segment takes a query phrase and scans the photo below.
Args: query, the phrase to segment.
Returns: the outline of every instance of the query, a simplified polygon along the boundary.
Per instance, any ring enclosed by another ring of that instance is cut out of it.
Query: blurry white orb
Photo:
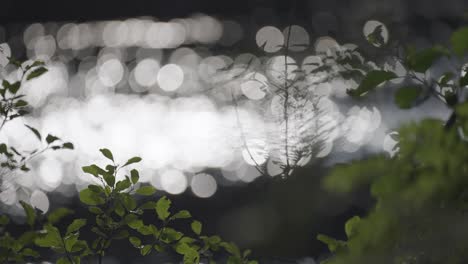
[[[288,47],[291,51],[300,52],[298,51],[303,51],[309,47],[310,43],[310,38],[308,32],[302,27],[297,25],[293,25],[285,28],[283,32],[284,37],[287,42],[288,40]]]
[[[11,50],[8,44],[7,43],[4,43],[0,44],[0,66],[5,67],[9,62],[9,58],[11,55]]]
[[[333,141],[323,141],[321,147],[319,151],[316,155],[317,158],[323,158],[329,155],[331,152],[333,148]]]
[[[31,206],[32,206],[40,210],[44,213],[45,213],[48,211],[50,203],[49,204],[49,200],[47,196],[43,191],[39,190],[34,190],[32,194],[31,195],[30,202]]]
[[[153,59],[144,59],[138,63],[134,70],[134,74],[136,82],[141,85],[147,87],[156,84],[157,80],[157,75],[160,68],[160,66],[159,62]]]
[[[187,186],[187,179],[185,175],[180,171],[178,170],[171,169],[163,172],[160,177],[160,181],[161,185],[165,191],[171,194],[180,194],[184,192],[186,190]]]
[[[315,41],[315,49],[316,53],[325,53],[337,50],[339,47],[339,45],[336,40],[331,37],[325,36],[326,37],[321,37]]]
[[[283,33],[277,28],[272,26],[265,26],[258,31],[256,35],[256,42],[258,46],[266,52],[271,53],[279,51],[284,45],[284,41],[285,42]]]
[[[46,36],[40,37],[36,39],[34,46],[34,53],[37,59],[44,60],[49,60],[55,54],[56,48],[56,44],[55,39],[52,35],[48,35]]]
[[[202,80],[208,83],[213,83],[228,80],[226,75],[227,71],[224,69],[230,64],[232,64],[232,60],[228,57],[222,56],[211,56],[202,60],[198,68],[198,72]]]
[[[269,59],[266,65],[266,71],[265,69],[266,74],[270,80],[276,83],[276,84],[284,86],[285,85],[285,81],[290,82],[295,80],[298,76],[297,71],[299,67],[294,59],[290,57],[280,56],[276,56],[270,59]]]
[[[0,202],[7,205],[12,205],[16,203],[18,198],[17,196],[16,187],[14,183],[10,180],[4,180],[1,186],[0,187]]]
[[[398,139],[399,133],[395,131],[393,131],[386,135],[383,141],[383,150],[386,152],[392,157],[398,152],[398,148],[396,147],[398,143]]]
[[[43,25],[39,23],[35,23],[30,25],[24,30],[23,36],[23,40],[25,45],[27,49],[33,49],[37,38],[43,36],[45,33],[45,29]]]
[[[384,43],[373,43],[371,44],[377,47],[378,47],[388,42],[389,34],[387,27],[382,22],[374,20],[370,20],[365,23],[365,24],[363,28],[363,33],[366,38],[370,38],[369,37],[372,33],[377,34],[377,37],[381,37],[382,39],[380,40]]]
[[[304,58],[303,62],[301,67],[305,74],[309,74],[313,71],[322,66],[323,64],[322,58],[319,56],[312,55]]]
[[[210,197],[216,192],[217,188],[217,184],[215,179],[211,175],[204,173],[199,173],[194,176],[191,181],[191,188],[194,194],[199,197],[202,198],[206,198]]]
[[[63,170],[61,162],[54,158],[48,157],[42,161],[39,166],[38,172],[38,176],[39,184],[44,187],[48,190],[53,190],[61,184],[63,176]]]
[[[242,155],[246,163],[252,166],[260,165],[266,162],[268,155],[267,157],[268,154],[266,150],[266,145],[265,141],[261,140],[256,140],[252,139],[247,141],[245,145],[246,145],[242,151]]]
[[[124,68],[123,64],[119,60],[115,58],[112,58],[105,61],[99,66],[98,71],[98,75],[100,80],[105,86],[112,87],[118,84],[122,79],[125,71]]]
[[[159,71],[157,75],[157,80],[159,85],[162,90],[170,92],[173,91],[177,90],[182,84],[184,80],[184,73],[182,69],[178,65],[174,64],[166,64],[166,65],[162,67]]]
[[[246,97],[252,100],[259,100],[265,97],[266,93],[268,90],[267,79],[264,75],[259,73],[254,72],[245,76],[243,81],[241,84],[241,90]]]
[[[217,41],[222,37],[223,31],[223,27],[221,23],[213,17],[204,15],[195,16],[192,20],[194,22],[190,26],[190,36],[192,40],[205,44],[209,43],[213,43]]]
[[[122,46],[127,40],[128,35],[129,33],[129,29],[127,24],[121,21],[110,21],[112,22],[107,22],[104,27],[102,34],[102,38],[105,45],[109,47],[115,47]]]

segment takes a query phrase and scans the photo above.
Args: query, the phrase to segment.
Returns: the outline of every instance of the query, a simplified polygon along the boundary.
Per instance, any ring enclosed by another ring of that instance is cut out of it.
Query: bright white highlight
[[[184,73],[183,71],[178,65],[174,64],[168,64],[164,66],[163,66],[158,73],[157,78],[157,80],[161,89],[165,91],[170,92],[177,90],[182,84],[184,80]]]

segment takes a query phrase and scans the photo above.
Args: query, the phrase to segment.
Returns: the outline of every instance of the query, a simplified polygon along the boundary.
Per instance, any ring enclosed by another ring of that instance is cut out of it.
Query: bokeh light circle
[[[162,67],[159,71],[157,75],[157,80],[159,85],[161,89],[165,91],[170,92],[177,90],[182,84],[184,80],[184,73],[181,67],[175,64],[166,64],[166,65]]]
[[[201,198],[208,198],[215,194],[215,193],[217,189],[217,184],[215,179],[211,175],[204,173],[200,173],[193,176],[193,177],[191,181],[191,189],[193,193],[197,196]]]

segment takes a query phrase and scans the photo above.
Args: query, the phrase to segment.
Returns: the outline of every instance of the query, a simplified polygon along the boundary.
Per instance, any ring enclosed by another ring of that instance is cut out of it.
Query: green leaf
[[[191,217],[191,215],[189,211],[185,210],[182,210],[172,216],[171,219],[186,219]]]
[[[65,217],[69,215],[74,213],[74,211],[67,208],[58,208],[48,214],[47,218],[49,223],[54,224],[58,222]]]
[[[62,242],[61,236],[58,229],[54,226],[50,225],[46,225],[44,226],[46,233],[47,234],[37,237],[35,240],[35,244],[39,246],[40,247],[46,247],[56,249],[64,248],[62,247],[64,246]]]
[[[6,215],[1,215],[0,218],[0,226],[3,226],[8,224],[10,220],[9,219]]]
[[[340,241],[325,235],[321,234],[320,233],[317,237],[317,239],[327,245],[329,250],[333,253],[338,251],[339,250],[343,249],[346,245],[346,244],[344,241]]]
[[[103,176],[103,177],[105,181],[108,185],[108,186],[113,187],[114,187],[115,181],[115,177],[111,174],[105,173]]]
[[[48,136],[47,134],[46,141],[49,145],[50,144],[56,141],[57,140],[59,140],[59,138],[55,136],[49,134]]]
[[[74,149],[74,145],[70,142],[67,142],[63,144],[62,147],[62,148],[66,149],[70,149],[72,150]]]
[[[137,190],[136,191],[137,194],[147,196],[153,195],[156,191],[156,190],[153,186],[149,185],[141,187]]]
[[[127,176],[127,178],[121,181],[117,182],[115,190],[118,192],[119,192],[128,188],[131,186],[130,180],[128,178]]]
[[[201,222],[200,222],[196,220],[195,220],[191,223],[191,227],[194,233],[198,235],[200,235],[200,234],[202,230],[202,226]]]
[[[87,188],[80,191],[79,195],[80,201],[87,205],[94,205],[92,206],[104,204],[105,200],[98,194]]]
[[[140,248],[141,244],[141,240],[138,237],[132,236],[130,237],[129,238],[129,242],[136,248]]]
[[[468,50],[468,27],[462,27],[454,32],[451,37],[450,40],[453,49],[455,53],[459,56],[463,56]]]
[[[152,245],[146,245],[140,249],[140,252],[142,256],[146,256],[147,255],[151,252],[152,248]]]
[[[42,140],[41,135],[38,130],[28,125],[25,125],[27,128],[31,130],[40,141]]]
[[[5,80],[3,80],[3,87],[9,91],[10,93],[15,94],[17,93],[21,86],[21,82],[19,82],[19,81],[12,84]]]
[[[423,73],[427,71],[433,64],[438,59],[443,56],[449,55],[448,50],[440,46],[435,46],[418,52],[414,51],[409,53],[406,59],[406,63],[409,68],[417,72]]]
[[[106,148],[103,148],[99,150],[104,156],[112,161],[114,161],[114,159],[113,155],[110,150]]]
[[[18,108],[27,106],[29,104],[25,101],[23,100],[19,100],[17,101],[16,101],[14,105],[16,106],[14,107],[18,107]]]
[[[163,221],[167,219],[170,215],[169,209],[171,204],[171,202],[165,195],[158,200],[156,204],[156,208],[155,208],[159,219]]]
[[[35,69],[29,73],[26,79],[27,80],[29,80],[39,77],[48,71],[47,69],[43,67],[38,67],[40,68]]]
[[[88,209],[91,213],[96,214],[96,215],[101,214],[103,213],[102,209],[101,209],[98,207],[93,206]]]
[[[73,247],[76,243],[78,240],[78,238],[79,234],[77,233],[75,234],[67,235],[64,239],[65,244],[65,248],[67,251],[71,251]]]
[[[87,166],[82,167],[83,172],[90,174],[96,177],[100,176],[98,175],[102,175],[106,174],[106,171],[94,164]]]
[[[129,166],[128,165],[140,162],[142,159],[139,157],[134,157],[130,159],[121,167]]]
[[[345,232],[348,238],[348,239],[355,235],[357,231],[358,225],[360,222],[361,218],[359,216],[355,216],[351,218],[345,223]]]
[[[36,213],[33,207],[27,203],[23,201],[20,201],[20,203],[24,210],[26,214],[26,220],[29,226],[33,226],[35,222],[36,218]]]
[[[459,86],[461,87],[468,86],[468,73],[465,73],[459,80]],[[468,70],[467,68],[466,70]]]
[[[139,172],[137,170],[133,169],[130,172],[131,176],[131,180],[133,184],[136,184],[138,182],[139,178]]]
[[[30,248],[24,248],[21,253],[25,256],[30,257],[38,258],[40,255],[37,251],[33,250]]]
[[[386,71],[381,71],[375,70],[370,72],[366,75],[366,76],[361,82],[359,86],[355,89],[348,89],[347,92],[350,95],[354,97],[359,97],[365,94],[374,89],[379,85],[387,81],[392,79],[397,78],[396,74],[392,72]]]
[[[241,253],[239,249],[234,243],[230,242],[221,242],[220,245],[222,247],[229,253],[236,257],[240,258],[241,257]]]
[[[407,109],[411,108],[420,96],[422,92],[422,87],[418,86],[406,86],[398,89],[395,94],[395,102],[399,107],[403,109]]]
[[[118,240],[126,238],[129,236],[129,232],[126,230],[120,230],[122,231],[118,231],[120,232],[116,234],[113,238]]]
[[[75,219],[67,228],[66,234],[68,235],[69,234],[73,232],[77,231],[82,228],[82,227],[86,225],[86,219]]]
[[[137,205],[135,200],[132,196],[127,193],[121,193],[122,202],[125,208],[129,211],[131,211],[135,209]]]

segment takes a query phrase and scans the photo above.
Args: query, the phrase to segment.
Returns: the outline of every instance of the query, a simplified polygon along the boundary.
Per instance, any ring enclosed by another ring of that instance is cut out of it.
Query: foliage
[[[202,223],[193,219],[191,213],[186,210],[171,213],[171,202],[165,195],[154,201],[138,202],[142,196],[151,197],[156,193],[155,188],[148,185],[142,186],[139,180],[139,172],[134,168],[121,181],[117,175],[121,169],[141,161],[141,157],[133,157],[121,165],[115,163],[113,153],[109,150],[104,148],[99,150],[111,163],[102,168],[94,164],[81,168],[84,172],[94,177],[98,184],[91,184],[79,193],[80,200],[88,209],[90,216],[75,217],[73,211],[65,208],[59,208],[45,215],[24,201],[19,201],[26,214],[27,230],[15,236],[11,232],[13,225],[8,216],[0,215],[0,263],[20,263],[37,260],[52,260],[60,264],[79,264],[84,258],[97,259],[97,263],[102,263],[102,259],[114,241],[125,239],[144,256],[154,253],[174,252],[182,257],[184,263],[198,263],[202,260],[207,260],[211,263],[227,254],[227,263],[236,264],[254,264],[258,261],[249,260],[250,250],[242,251],[233,243],[224,241],[218,236],[210,236],[203,233]],[[0,91],[0,113],[3,118],[0,129],[9,121],[29,113],[31,109],[20,92],[21,84],[39,77],[48,71],[43,62],[38,61],[26,66],[10,57],[10,61],[22,74],[21,80],[13,83],[3,80],[3,87]],[[50,134],[44,138],[38,130],[33,127],[26,125],[35,137],[43,143],[43,148],[23,153],[5,144],[0,144],[0,153],[3,158],[0,166],[6,170],[1,179],[16,169],[28,171],[27,162],[48,150],[73,149],[74,145]],[[173,228],[173,223],[178,221],[190,221],[191,233],[187,234]],[[152,223],[146,224],[141,220],[144,213],[154,215]],[[61,230],[59,223],[65,219],[71,219],[65,229]],[[95,234],[92,240],[82,238],[82,232]]]
[[[91,184],[79,193],[80,201],[85,205],[92,216],[92,221],[88,222],[87,218],[73,218],[65,230],[61,230],[57,224],[64,218],[74,214],[74,212],[65,208],[59,208],[45,216],[25,202],[21,203],[25,210],[30,230],[23,233],[17,238],[12,237],[4,226],[9,225],[9,218],[1,215],[0,222],[2,229],[0,240],[0,260],[4,263],[17,263],[36,259],[41,257],[38,248],[45,248],[54,252],[59,256],[55,261],[62,264],[69,263],[80,263],[85,258],[96,258],[99,264],[114,241],[125,239],[143,256],[156,253],[174,252],[182,257],[184,263],[198,263],[202,260],[207,260],[211,263],[215,263],[215,259],[221,255],[228,253],[227,263],[234,264],[254,264],[258,262],[249,259],[250,250],[242,251],[233,243],[224,241],[218,236],[210,236],[203,233],[202,223],[193,219],[191,213],[186,210],[171,213],[171,202],[165,195],[158,199],[139,203],[138,196],[153,196],[156,191],[153,187],[148,185],[142,186],[139,182],[139,172],[134,168],[122,180],[118,180],[118,172],[123,168],[129,165],[140,161],[139,156],[130,159],[122,165],[116,164],[110,149],[100,149],[101,153],[112,162],[103,168],[93,164],[82,168],[85,173],[89,174],[97,180],[100,184]],[[187,235],[171,226],[178,221],[190,221],[191,232]],[[86,229],[94,233],[94,239],[83,240],[80,235],[82,229]],[[150,223],[144,223],[142,217],[145,212],[153,215],[155,220]],[[49,253],[41,256],[43,257],[53,255]]]
[[[409,48],[403,61],[409,75],[405,77],[417,82],[421,86],[409,86],[398,89],[395,95],[396,103],[404,109],[416,105],[421,96],[433,94],[441,97],[448,106],[454,108],[453,121],[444,125],[441,121],[430,119],[404,126],[399,131],[398,153],[393,157],[379,155],[345,165],[336,166],[323,182],[327,189],[338,193],[349,192],[369,185],[371,194],[375,200],[375,206],[364,216],[350,218],[345,225],[346,241],[339,240],[323,235],[316,237],[327,245],[333,256],[323,262],[328,264],[349,263],[465,263],[468,258],[467,243],[468,228],[466,211],[467,207],[468,179],[466,163],[468,143],[464,133],[468,128],[468,103],[457,103],[463,99],[462,92],[466,85],[466,73],[462,67],[458,67],[459,72],[448,71],[440,77],[438,81],[428,81],[424,73],[433,67],[439,58],[445,56],[456,62],[467,50],[468,28],[461,28],[450,37],[454,55],[446,48],[438,46],[420,51]],[[441,86],[451,87],[450,94],[437,92]]]

